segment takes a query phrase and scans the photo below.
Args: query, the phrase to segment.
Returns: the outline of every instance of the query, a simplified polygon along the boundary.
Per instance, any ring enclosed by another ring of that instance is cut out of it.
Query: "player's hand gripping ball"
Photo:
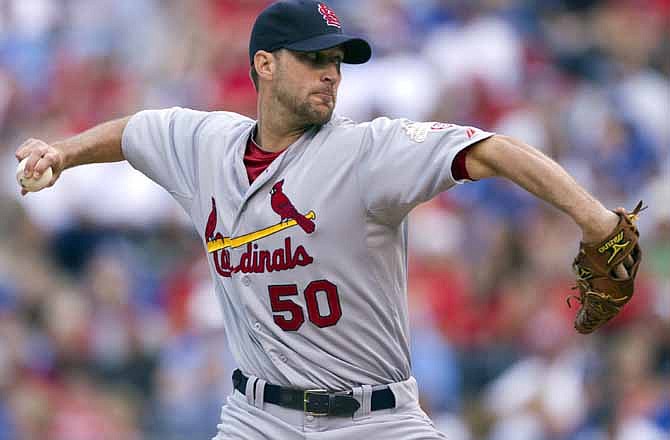
[[[24,174],[24,169],[29,157],[25,157],[19,164],[16,171],[16,178],[19,185],[28,192],[36,192],[48,186],[52,180],[53,174],[51,167],[47,168],[45,172],[38,178],[30,177],[26,177]]]

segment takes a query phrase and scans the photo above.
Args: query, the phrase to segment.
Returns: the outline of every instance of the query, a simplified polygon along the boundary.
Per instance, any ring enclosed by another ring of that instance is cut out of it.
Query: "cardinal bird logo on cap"
[[[328,26],[332,26],[341,29],[341,24],[338,17],[332,9],[323,3],[319,3],[318,6],[319,13],[320,13],[326,22]]]

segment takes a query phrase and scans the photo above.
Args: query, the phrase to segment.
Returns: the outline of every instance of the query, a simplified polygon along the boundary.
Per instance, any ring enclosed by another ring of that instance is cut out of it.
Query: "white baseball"
[[[28,156],[21,161],[17,167],[16,174],[16,178],[18,183],[21,187],[27,191],[32,192],[38,191],[42,189],[48,185],[51,181],[53,174],[51,167],[50,167],[41,175],[39,179],[36,179],[33,177],[28,178],[24,176],[24,169],[26,164],[28,160]]]

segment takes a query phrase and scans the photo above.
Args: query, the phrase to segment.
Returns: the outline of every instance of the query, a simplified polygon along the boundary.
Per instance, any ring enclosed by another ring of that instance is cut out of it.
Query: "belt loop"
[[[373,390],[371,385],[362,385],[363,393],[363,400],[362,405],[365,411],[365,414],[368,415],[371,413],[371,406],[372,394]]]
[[[368,385],[362,385],[361,387],[357,387],[353,389],[353,397],[357,399],[360,403],[360,407],[354,415],[354,419],[363,419],[367,418],[371,416],[371,406],[372,386]]]
[[[254,406],[260,409],[263,409],[264,401],[264,394],[265,386],[267,382],[261,379],[257,379],[255,388],[254,397]]]
[[[245,395],[247,399],[247,403],[248,403],[255,406],[254,399],[255,401],[255,389],[258,378],[255,376],[250,375],[248,378],[245,391]]]
[[[362,387],[354,387],[352,390],[352,397],[356,399],[360,405],[358,410],[354,413],[353,417],[354,421],[359,419],[364,418],[369,415],[364,413],[363,403],[363,391]]]

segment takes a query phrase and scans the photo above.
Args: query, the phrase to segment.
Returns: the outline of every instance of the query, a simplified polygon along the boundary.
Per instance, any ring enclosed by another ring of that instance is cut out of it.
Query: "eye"
[[[316,67],[323,67],[329,64],[335,64],[339,68],[343,60],[343,56],[338,54],[336,55],[328,55],[327,53],[319,52],[306,52],[298,54],[298,56],[302,61],[312,65]]]

